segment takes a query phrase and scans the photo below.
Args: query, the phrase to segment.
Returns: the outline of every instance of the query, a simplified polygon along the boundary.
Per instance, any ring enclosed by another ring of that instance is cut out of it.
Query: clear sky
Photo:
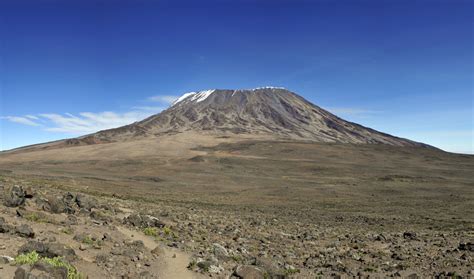
[[[129,123],[160,111],[175,97],[187,92],[215,88],[240,89],[271,85],[285,87],[344,118],[385,132],[434,145],[448,151],[473,153],[473,75],[473,22],[474,1],[447,0],[443,1],[390,0],[364,1],[301,1],[257,0],[253,1],[223,0],[218,1],[86,0],[1,0],[0,8],[0,150],[19,146],[75,136]]]

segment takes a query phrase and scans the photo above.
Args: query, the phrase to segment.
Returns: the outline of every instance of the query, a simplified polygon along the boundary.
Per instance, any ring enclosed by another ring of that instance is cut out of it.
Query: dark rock
[[[45,274],[47,278],[67,279],[68,277],[68,272],[67,268],[63,266],[59,267],[53,266],[45,262],[41,261],[40,261],[36,263],[35,263],[32,269],[33,270],[37,270],[42,271],[47,274]]]
[[[91,236],[89,234],[85,233],[78,233],[80,234],[76,234],[73,238],[73,240],[77,241],[81,243],[85,241],[87,239],[91,239]]]
[[[65,219],[63,223],[66,225],[77,225],[78,223],[78,219],[73,215],[68,215],[66,219]]]
[[[79,208],[89,211],[93,208],[98,208],[98,201],[94,198],[86,196],[87,195],[78,194],[76,197],[76,202]]]
[[[201,261],[197,263],[197,266],[203,270],[206,271],[208,271],[210,267],[213,264],[209,261]]]
[[[20,247],[18,251],[19,254],[29,253],[35,250],[40,256],[45,257],[51,258],[56,257],[63,257],[69,261],[74,260],[76,255],[74,250],[62,244],[58,243],[46,243],[35,241],[29,241],[29,242]]]
[[[415,232],[404,232],[403,235],[404,238],[407,239],[411,240],[415,240],[417,235],[416,234]]]
[[[30,279],[27,277],[27,273],[29,273],[29,267],[25,266],[21,266],[16,269],[15,274],[13,278],[14,279]],[[32,279],[34,279],[34,276],[33,278],[29,277]]]
[[[76,211],[75,207],[76,205],[76,196],[73,194],[69,192],[63,195],[62,200],[62,201],[64,205],[64,213],[70,214],[74,214]]]
[[[12,229],[10,225],[6,223],[5,219],[2,217],[0,217],[0,233],[7,233]]]
[[[22,237],[34,238],[35,234],[32,228],[29,226],[25,224],[24,224],[15,228],[15,233]]]
[[[245,279],[261,279],[265,278],[265,274],[263,270],[258,267],[250,265],[241,265],[237,266],[234,272],[234,275],[240,278]]]
[[[107,215],[103,212],[99,210],[93,210],[89,215],[92,219],[103,222],[104,223],[111,223],[113,219],[112,218],[112,217]]]
[[[4,205],[10,207],[15,207],[19,206],[24,205],[26,197],[26,192],[23,188],[22,186],[15,185],[6,190],[4,197]]]
[[[43,208],[46,212],[47,211],[58,214],[58,213],[62,213],[66,212],[66,205],[63,200],[56,197],[51,197],[46,200],[45,199],[45,204],[43,204]]]
[[[132,214],[126,217],[125,217],[123,221],[125,224],[129,224],[136,227],[146,228],[147,227],[154,227],[163,228],[166,224],[158,219],[158,218],[148,215],[134,214]]]
[[[468,242],[466,243],[460,243],[458,247],[459,250],[464,251],[470,251],[474,252],[474,243]]]
[[[48,248],[48,252],[51,256],[49,257],[58,257],[56,256],[62,257],[68,260],[73,260],[76,256],[76,255],[75,251],[71,248],[64,245],[60,243],[50,243]]]

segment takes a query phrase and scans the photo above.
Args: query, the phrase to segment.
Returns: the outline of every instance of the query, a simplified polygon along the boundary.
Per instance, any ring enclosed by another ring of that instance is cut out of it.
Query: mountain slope
[[[179,133],[189,131],[199,131],[203,133],[231,134],[272,135],[277,138],[307,140],[320,142],[365,143],[388,144],[398,146],[426,146],[419,143],[385,134],[342,119],[311,103],[294,93],[282,88],[272,87],[266,87],[247,90],[210,90],[187,93],[175,101],[171,107],[164,111],[139,122],[126,126],[97,133],[83,138],[82,141],[97,142],[107,142],[135,138],[155,136],[172,133]]]
[[[67,146],[75,146],[127,141],[158,137],[165,135],[190,132],[220,136],[245,135],[258,137],[262,136],[272,139],[301,140],[319,142],[348,143],[357,144],[386,144],[396,146],[413,146],[428,147],[428,145],[393,136],[344,120],[321,108],[311,103],[300,96],[286,89],[277,87],[264,87],[248,90],[222,90],[218,89],[187,93],[180,97],[165,111],[138,122],[117,128],[102,131],[81,137],[21,148],[21,150],[52,148]]]

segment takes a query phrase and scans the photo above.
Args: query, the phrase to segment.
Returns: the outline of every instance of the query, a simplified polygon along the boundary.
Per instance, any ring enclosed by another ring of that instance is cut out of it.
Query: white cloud
[[[38,120],[39,118],[33,115],[25,115],[25,117],[33,120]]]
[[[41,126],[41,124],[37,123],[30,119],[30,117],[26,116],[25,117],[19,116],[4,116],[6,117],[1,117],[1,119],[5,119],[11,122],[17,123],[30,126]]]
[[[65,114],[40,114],[39,116],[44,119],[48,120],[48,125],[45,129],[46,131],[73,134],[86,134],[108,129],[114,128],[126,125],[142,120],[147,117],[153,115],[154,113],[150,111],[136,110],[123,113],[109,112],[101,112],[97,113],[87,112],[83,112],[76,115],[67,113]]]
[[[114,128],[133,123],[144,119],[165,109],[167,105],[173,102],[177,97],[173,96],[154,96],[147,99],[148,101],[161,103],[163,106],[136,106],[131,108],[130,111],[121,113],[109,111],[99,112],[83,112],[76,114],[65,113],[61,114],[55,113],[46,113],[34,115],[30,114],[23,116],[10,116],[0,117],[0,119],[4,119],[16,123],[25,125],[43,127],[44,131],[59,133],[65,133],[75,135],[79,135],[93,133],[102,130]]]
[[[156,95],[158,96],[153,96],[148,98],[149,101],[162,103],[166,104],[170,104],[174,102],[178,97],[179,96],[163,95]]]

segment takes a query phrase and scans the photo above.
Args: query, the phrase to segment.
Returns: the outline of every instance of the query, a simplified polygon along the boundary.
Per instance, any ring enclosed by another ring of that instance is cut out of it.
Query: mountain
[[[428,146],[424,144],[393,136],[344,120],[306,100],[302,97],[286,89],[278,87],[263,87],[247,90],[224,90],[218,89],[186,93],[175,101],[168,109],[141,121],[121,127],[103,131],[77,138],[56,142],[53,146],[89,145],[94,144],[127,141],[180,133],[193,132],[222,136],[242,135],[263,136],[275,139],[303,140],[307,141],[361,144],[386,144],[396,146]]]
[[[115,129],[103,131],[78,139],[78,142],[87,144],[123,140],[134,138],[157,136],[172,133],[183,133],[189,131],[198,131],[203,133],[224,134],[230,135],[235,134],[268,135],[284,139],[296,139],[323,142],[388,144],[398,146],[425,146],[423,144],[385,134],[352,122],[346,121],[323,109],[311,103],[300,96],[286,89],[278,87],[263,87],[249,90],[222,90],[218,89],[186,93],[175,101],[167,110],[136,123]]]

